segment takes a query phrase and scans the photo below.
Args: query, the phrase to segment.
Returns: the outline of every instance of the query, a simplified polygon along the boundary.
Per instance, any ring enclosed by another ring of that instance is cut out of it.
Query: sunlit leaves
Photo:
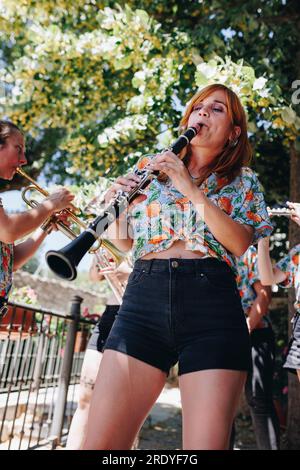
[[[280,129],[285,133],[287,140],[294,140],[298,132],[300,119],[292,108],[286,105],[281,89],[278,84],[272,88],[270,83],[265,76],[255,77],[255,71],[252,67],[244,65],[244,61],[233,62],[230,57],[226,57],[225,60],[220,57],[216,56],[207,62],[203,62],[197,65],[196,78],[196,83],[200,88],[212,83],[221,83],[228,86],[237,93],[244,105],[249,115],[256,116],[256,120],[268,124],[264,126],[266,131],[272,129]],[[257,130],[257,124],[252,120],[249,130],[254,134]]]
[[[36,136],[49,128],[63,128],[65,137],[58,143],[60,151],[69,156],[68,173],[76,176],[80,170],[86,178],[95,169],[102,171],[118,163],[136,150],[146,151],[150,148],[146,141],[150,133],[152,137],[151,148],[158,142],[152,136],[159,133],[161,124],[169,114],[167,125],[171,122],[173,114],[169,112],[170,103],[173,95],[180,86],[180,75],[185,64],[192,64],[189,55],[180,51],[188,48],[187,36],[181,32],[163,33],[160,25],[141,9],[134,11],[127,6],[123,8],[117,5],[113,9],[105,6],[101,8],[84,1],[78,2],[77,7],[71,6],[69,11],[66,2],[58,2],[56,11],[51,2],[43,2],[45,9],[33,2],[23,2],[24,11],[19,15],[16,1],[11,1],[0,21],[7,41],[13,35],[15,42],[14,48],[16,57],[11,66],[3,70],[0,78],[7,86],[7,94],[5,102],[5,111],[11,119],[21,124],[25,130]],[[77,17],[87,5],[86,18],[91,20],[89,28],[64,27],[68,18],[74,15],[74,25],[78,24]],[[57,16],[53,22],[47,21],[45,11],[52,17],[57,10]],[[22,35],[26,35],[21,46],[18,42]]]

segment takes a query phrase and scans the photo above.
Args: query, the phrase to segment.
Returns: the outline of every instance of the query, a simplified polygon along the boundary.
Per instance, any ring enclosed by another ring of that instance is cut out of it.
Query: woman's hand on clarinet
[[[191,177],[186,167],[180,158],[177,157],[174,153],[170,151],[166,151],[165,153],[159,154],[152,159],[148,166],[149,169],[153,170],[157,170],[162,172],[166,174],[171,179],[173,184],[177,190],[190,199],[190,194],[195,188],[195,184],[192,182]]]
[[[109,204],[113,198],[114,198],[118,191],[121,191],[125,193],[129,193],[137,186],[140,181],[140,178],[136,175],[133,173],[131,173],[125,176],[119,176],[108,190],[105,195],[104,198],[106,204]],[[136,203],[138,199],[140,203],[140,198],[135,198],[134,202]]]

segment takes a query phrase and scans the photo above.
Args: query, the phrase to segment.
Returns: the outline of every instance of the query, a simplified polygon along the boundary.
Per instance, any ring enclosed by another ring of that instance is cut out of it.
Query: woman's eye
[[[214,111],[222,113],[223,112],[223,108],[218,108],[212,107],[211,109]],[[193,111],[198,111],[202,109],[202,106],[198,106],[194,108],[193,107]]]

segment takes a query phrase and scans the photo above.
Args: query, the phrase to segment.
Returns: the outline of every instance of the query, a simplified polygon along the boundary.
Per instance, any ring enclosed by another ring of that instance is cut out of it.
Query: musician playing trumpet
[[[289,341],[287,355],[283,367],[293,373],[297,373],[299,381],[300,381],[300,295],[300,243],[291,248],[285,257],[283,258],[273,267],[270,257],[269,248],[269,236],[259,241],[258,246],[258,265],[260,278],[263,285],[268,286],[276,284],[284,288],[295,288],[295,293],[296,301],[294,305],[296,312],[292,320],[292,334]],[[300,204],[289,202],[288,205],[292,212],[290,218],[300,226]]]
[[[23,266],[34,254],[50,231],[55,228],[55,224],[50,224],[46,230],[39,229],[23,242],[16,245],[13,244],[18,240],[29,234],[39,227],[50,217],[57,212],[69,207],[74,197],[67,189],[63,188],[56,190],[34,208],[20,213],[13,214],[9,214],[4,210],[2,202],[0,197],[0,313],[0,317],[6,313],[6,305],[9,293],[12,283],[12,272]],[[18,168],[26,164],[27,162],[25,154],[25,141],[23,133],[16,125],[9,121],[0,120],[0,178],[7,180],[12,180]],[[63,214],[57,218],[66,219]]]

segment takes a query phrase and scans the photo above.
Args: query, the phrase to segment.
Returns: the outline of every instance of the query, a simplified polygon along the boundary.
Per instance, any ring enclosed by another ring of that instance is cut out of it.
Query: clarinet
[[[122,191],[118,191],[110,204],[104,210],[102,214],[95,218],[88,228],[84,231],[70,243],[59,251],[51,250],[46,253],[46,260],[50,269],[61,278],[71,280],[75,279],[77,274],[76,268],[82,258],[113,222],[126,210],[128,206],[138,195],[143,194],[143,190],[149,185],[152,180],[158,176],[159,172],[145,169],[137,170],[133,173],[140,177],[140,183],[128,193]],[[190,127],[172,144],[167,149],[178,155],[183,148],[187,146],[192,139],[197,135],[203,124],[196,124],[192,127]]]

